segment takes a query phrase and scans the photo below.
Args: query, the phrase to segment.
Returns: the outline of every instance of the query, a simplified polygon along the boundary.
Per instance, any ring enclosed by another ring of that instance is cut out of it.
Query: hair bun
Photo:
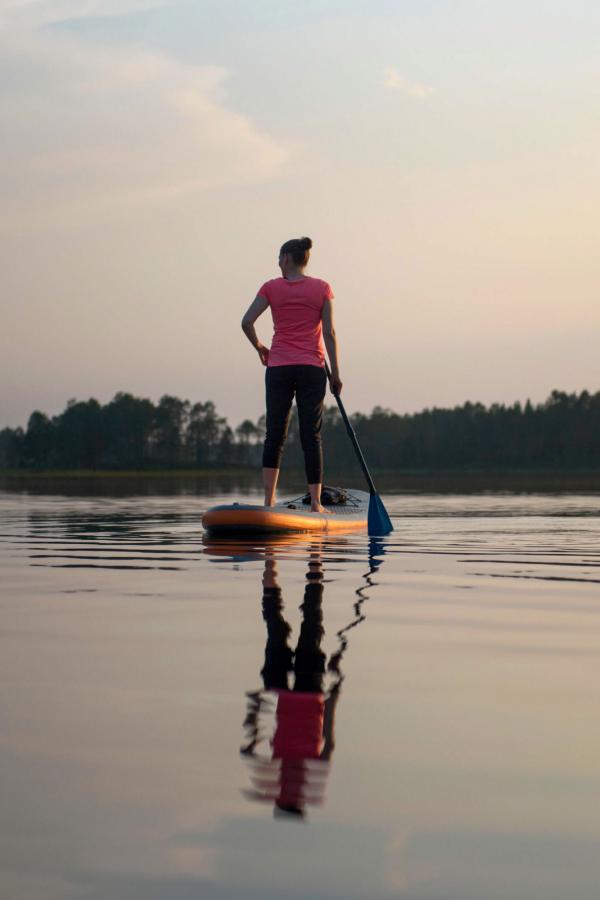
[[[294,238],[287,241],[281,246],[280,253],[283,255],[290,255],[295,265],[303,268],[307,265],[312,245],[312,240],[306,236],[299,238]]]

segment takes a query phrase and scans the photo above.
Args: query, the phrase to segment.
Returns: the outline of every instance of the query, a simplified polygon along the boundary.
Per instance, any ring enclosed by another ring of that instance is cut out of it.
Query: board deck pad
[[[271,507],[241,503],[215,506],[206,511],[202,519],[203,526],[211,535],[219,535],[247,533],[339,532],[366,529],[370,494],[364,491],[349,489],[345,489],[347,498],[345,503],[328,506],[329,513],[312,513],[308,505],[303,503],[303,496],[283,501]]]

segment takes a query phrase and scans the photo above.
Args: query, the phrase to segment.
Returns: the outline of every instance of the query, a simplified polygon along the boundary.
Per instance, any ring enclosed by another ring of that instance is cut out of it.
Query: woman
[[[327,381],[325,369],[325,347],[330,360],[332,392],[341,393],[337,345],[333,320],[333,292],[328,282],[305,275],[304,271],[309,259],[312,242],[309,237],[287,240],[281,247],[278,262],[282,277],[268,281],[263,285],[242,319],[242,328],[259,355],[261,363],[266,367],[266,434],[263,455],[263,475],[266,507],[273,506],[291,408],[295,395],[298,409],[300,436],[305,458],[305,467],[313,512],[328,512],[320,503],[323,474],[321,436],[322,414]],[[257,337],[254,324],[258,318],[270,305],[275,331],[271,347],[264,346]]]

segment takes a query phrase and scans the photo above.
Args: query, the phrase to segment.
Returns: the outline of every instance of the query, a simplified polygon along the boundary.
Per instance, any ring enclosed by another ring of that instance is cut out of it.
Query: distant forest
[[[25,430],[6,428],[0,431],[0,468],[24,470],[61,469],[141,469],[216,468],[260,466],[265,416],[254,422],[246,420],[233,430],[210,401],[193,403],[165,394],[158,403],[120,392],[105,406],[94,399],[69,402],[64,412],[51,418],[39,411],[32,412]],[[351,418],[369,464],[379,470],[435,470],[600,469],[600,392],[571,394],[556,390],[543,404],[484,405],[470,402],[451,409],[428,409],[415,414],[400,414],[376,406],[370,414],[355,413]],[[336,406],[329,406],[325,413],[324,438],[327,467],[339,471],[354,467],[354,455]],[[284,464],[289,467],[303,467],[296,415],[292,416]]]

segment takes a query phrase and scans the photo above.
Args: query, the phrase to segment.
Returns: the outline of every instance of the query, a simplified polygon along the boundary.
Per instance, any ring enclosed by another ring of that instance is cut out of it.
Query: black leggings
[[[280,467],[283,448],[287,433],[291,408],[295,394],[298,410],[300,437],[305,459],[305,466],[308,484],[322,483],[323,475],[323,462],[321,438],[322,415],[327,381],[324,367],[306,365],[268,366],[266,372],[266,435],[263,454],[263,467],[276,468]]]

